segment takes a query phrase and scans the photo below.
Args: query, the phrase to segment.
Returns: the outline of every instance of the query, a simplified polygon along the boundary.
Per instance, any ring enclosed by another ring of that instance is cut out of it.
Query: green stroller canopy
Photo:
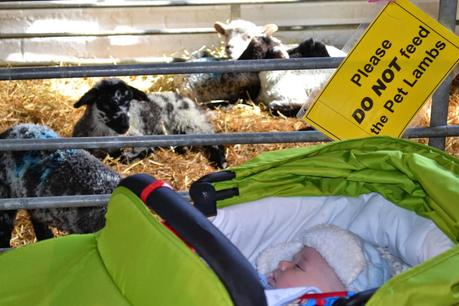
[[[268,197],[315,196],[341,195],[354,197],[373,192],[378,193],[391,202],[401,207],[432,220],[457,246],[448,251],[391,279],[375,293],[366,305],[370,306],[397,305],[457,305],[459,301],[459,225],[459,160],[437,149],[410,141],[385,137],[367,138],[335,142],[303,148],[296,148],[264,153],[244,164],[226,171],[209,174],[194,182],[190,190],[190,194],[196,206],[207,215],[215,214],[217,208],[249,202]],[[388,227],[392,220],[387,220]]]

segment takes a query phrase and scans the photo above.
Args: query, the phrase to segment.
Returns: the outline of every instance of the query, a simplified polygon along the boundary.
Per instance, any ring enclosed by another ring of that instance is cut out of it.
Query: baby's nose
[[[279,270],[284,271],[290,267],[291,267],[292,263],[289,261],[283,260],[279,262],[278,266]]]

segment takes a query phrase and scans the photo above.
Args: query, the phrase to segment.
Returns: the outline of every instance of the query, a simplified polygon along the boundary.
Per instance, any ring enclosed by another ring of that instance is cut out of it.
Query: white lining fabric
[[[411,267],[445,251],[453,246],[452,241],[436,227],[432,221],[393,204],[377,193],[369,193],[358,197],[336,196],[306,197],[270,197],[251,202],[231,206],[218,210],[217,215],[212,222],[217,227],[237,246],[246,258],[253,264],[261,251],[273,245],[298,239],[304,230],[321,223],[330,223],[353,232],[369,242],[389,249],[390,253],[398,257]]]

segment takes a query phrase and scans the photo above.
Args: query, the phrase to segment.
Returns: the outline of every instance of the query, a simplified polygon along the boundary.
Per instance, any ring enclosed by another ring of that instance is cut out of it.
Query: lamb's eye
[[[242,36],[244,40],[250,40],[250,35],[246,34],[245,34]]]

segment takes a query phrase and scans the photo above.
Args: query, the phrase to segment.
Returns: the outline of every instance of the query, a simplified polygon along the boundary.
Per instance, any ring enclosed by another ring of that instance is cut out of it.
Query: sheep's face
[[[105,124],[105,125],[119,134],[123,134],[127,132],[129,128],[129,113],[130,105],[132,100],[148,100],[147,94],[127,84],[121,80],[115,78],[103,80],[97,84],[75,103],[74,107],[79,107],[83,105],[91,106],[97,120]]]
[[[120,88],[113,89],[102,92],[98,99],[96,99],[97,117],[110,128],[119,134],[123,134],[127,132],[129,128],[129,110],[131,101],[133,97],[132,91],[127,88]]]
[[[259,36],[253,38],[247,48],[241,55],[238,59],[240,60],[261,59],[280,59],[289,58],[289,55],[285,46],[279,40],[274,37],[268,36]]]
[[[243,20],[234,20],[227,24],[220,22],[215,22],[214,27],[218,33],[224,36],[225,40],[225,50],[227,54],[230,58],[235,60],[239,58],[243,52],[247,49],[252,39],[257,36],[270,35],[276,31],[277,31],[277,26],[273,24],[268,24],[262,27],[257,26],[251,22]]]

